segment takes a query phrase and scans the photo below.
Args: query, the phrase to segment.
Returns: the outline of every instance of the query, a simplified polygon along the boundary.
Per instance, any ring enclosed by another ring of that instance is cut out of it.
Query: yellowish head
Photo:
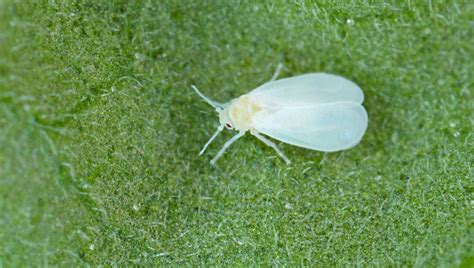
[[[231,101],[229,105],[219,112],[219,118],[220,124],[224,126],[229,129],[235,129],[241,131],[246,131],[252,128],[252,120],[256,113],[262,110],[261,106],[247,95],[243,95],[238,98]]]

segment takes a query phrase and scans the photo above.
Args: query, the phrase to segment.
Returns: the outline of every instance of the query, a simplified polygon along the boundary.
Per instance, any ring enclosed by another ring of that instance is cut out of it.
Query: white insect
[[[220,126],[204,146],[198,155],[202,155],[208,146],[224,128],[236,130],[240,132],[227,141],[210,163],[214,165],[228,147],[248,131],[264,143],[272,148],[289,164],[289,159],[278,149],[274,143],[260,134],[262,134],[292,145],[325,152],[332,152],[350,148],[358,144],[367,128],[368,119],[366,111],[361,104],[364,98],[363,93],[356,84],[342,77],[324,73],[311,73],[283,79],[275,80],[283,66],[279,64],[275,73],[270,81],[247,93],[224,104],[219,103],[206,97],[192,84],[192,88],[208,103],[213,106],[219,115]]]

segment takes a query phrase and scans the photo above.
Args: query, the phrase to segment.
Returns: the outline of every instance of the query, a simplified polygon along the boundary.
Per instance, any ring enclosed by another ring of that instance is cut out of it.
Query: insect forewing
[[[256,130],[278,140],[294,145],[311,149],[329,152],[347,149],[356,145],[361,139],[367,127],[367,114],[365,110],[359,103],[351,102],[338,102],[307,106],[289,106],[267,109],[255,115],[253,122]]]
[[[280,105],[287,106],[312,105],[324,103],[343,102],[349,102],[362,103],[364,98],[361,90],[356,84],[349,80],[339,76],[325,73],[312,73],[273,81],[266,83],[250,92],[249,95],[260,102],[270,106]]]

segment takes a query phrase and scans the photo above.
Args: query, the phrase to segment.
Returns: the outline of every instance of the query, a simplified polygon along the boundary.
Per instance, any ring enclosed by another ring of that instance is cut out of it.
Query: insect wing
[[[271,106],[275,106],[279,105],[288,106],[311,105],[324,103],[343,102],[349,102],[362,103],[364,98],[361,89],[353,82],[345,78],[335,75],[323,73],[311,73],[294,77],[277,80],[266,83],[250,92],[249,95],[260,102]]]
[[[311,149],[329,152],[347,149],[354,146],[359,143],[367,127],[367,114],[364,108],[360,104],[353,102],[340,102],[308,106],[290,106],[279,108],[267,109],[255,115],[253,122],[256,130],[273,138],[293,145]]]

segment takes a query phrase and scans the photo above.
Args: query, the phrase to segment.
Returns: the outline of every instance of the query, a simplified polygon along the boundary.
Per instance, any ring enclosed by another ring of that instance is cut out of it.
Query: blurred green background
[[[473,71],[474,1],[196,1],[192,0],[172,1],[19,1],[0,0],[0,266],[141,265],[256,265],[469,266],[474,264],[473,241]],[[323,71],[338,74],[356,82],[364,90],[370,125],[360,145],[344,152],[322,153],[277,143],[294,163],[287,166],[271,149],[249,135],[235,143],[213,168],[208,162],[232,133],[221,134],[202,158],[196,155],[218,125],[217,114],[192,91],[189,85],[196,84],[206,95],[223,102],[247,92],[267,81],[280,61],[285,67],[280,77]]]

